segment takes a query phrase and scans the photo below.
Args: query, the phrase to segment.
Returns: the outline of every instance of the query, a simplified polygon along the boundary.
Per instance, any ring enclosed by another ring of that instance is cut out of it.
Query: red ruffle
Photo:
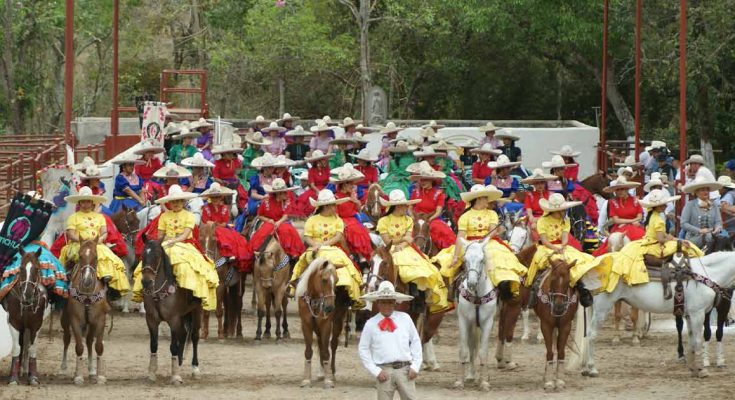
[[[296,229],[291,224],[283,223],[279,227],[276,233],[277,239],[287,255],[293,259],[299,258],[306,250],[305,246]],[[251,250],[250,255],[253,256],[253,252],[258,250],[269,236],[273,235],[274,229],[274,225],[270,223],[265,223],[251,236],[250,245]]]
[[[621,227],[617,225],[613,226],[610,233],[619,232],[624,233],[628,237],[630,241],[641,239],[645,236],[645,229],[640,225],[636,224],[632,225],[631,224],[627,224]],[[609,252],[608,243],[607,238],[592,254],[595,256],[599,256],[605,254]]]
[[[372,257],[372,243],[367,229],[354,217],[349,217],[347,218],[343,218],[345,225],[344,236],[350,251],[359,255],[368,260]]]
[[[250,265],[249,260],[253,259],[250,255],[250,249],[247,239],[232,229],[224,227],[217,227],[215,230],[215,234],[219,251],[221,257],[235,257],[238,268],[241,272],[248,272],[250,269]]]
[[[300,217],[306,217],[312,214],[314,210],[309,201],[309,199],[317,199],[317,193],[312,189],[308,189],[300,195],[297,199],[293,207],[293,215]]]
[[[429,226],[430,236],[434,245],[440,250],[448,247],[456,243],[456,236],[449,226],[443,221],[437,218],[437,219],[432,220]]]

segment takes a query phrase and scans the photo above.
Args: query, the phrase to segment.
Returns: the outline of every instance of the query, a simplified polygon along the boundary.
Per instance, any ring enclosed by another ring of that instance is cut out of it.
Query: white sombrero
[[[553,155],[551,161],[547,162],[542,162],[542,168],[549,169],[549,170],[559,168],[567,168],[571,166],[571,164],[566,164],[562,156],[558,155]]]
[[[481,197],[487,197],[489,201],[494,201],[502,197],[503,192],[492,185],[487,185],[477,184],[472,186],[468,192],[464,192],[460,193],[462,200],[466,203]]]
[[[237,192],[233,190],[226,187],[221,186],[218,182],[213,182],[210,186],[210,188],[201,193],[199,197],[218,197],[231,196]]]
[[[423,137],[424,138],[432,138],[436,135],[434,130],[432,128],[428,127],[422,127],[421,131],[419,132],[419,136]]]
[[[183,124],[178,124],[173,122],[169,122],[164,129],[164,135],[166,136],[170,136],[176,134],[180,132],[182,127],[183,127]],[[188,130],[188,125],[187,128]]]
[[[161,198],[155,201],[158,204],[163,204],[171,201],[182,200],[189,200],[198,197],[198,195],[194,193],[188,192],[184,192],[181,187],[182,186],[176,185],[172,185],[169,189],[167,196]]]
[[[582,152],[576,151],[569,145],[565,145],[559,150],[550,151],[551,154],[555,155],[559,155],[563,157],[575,157],[579,156]]]
[[[263,155],[252,160],[251,167],[259,169],[269,167],[274,167],[278,166],[278,159],[270,153],[264,153]]]
[[[140,147],[132,152],[137,155],[142,155],[146,153],[152,153],[156,154],[165,152],[165,148],[162,146],[156,144],[152,141],[146,140],[147,141],[141,142]]]
[[[238,153],[238,154],[242,152],[242,149],[240,148],[229,145],[222,144],[220,145],[216,145],[212,148],[211,153],[214,154],[234,153]]]
[[[358,141],[356,138],[352,137],[347,137],[345,133],[340,133],[335,135],[335,138],[330,141],[330,144],[335,145],[353,145],[357,143]]]
[[[331,131],[333,127],[329,125],[326,121],[322,120],[316,120],[315,123],[317,124],[310,128],[310,131],[314,133],[318,133]]]
[[[351,117],[346,117],[340,125],[340,127],[345,128],[352,126],[356,126],[360,121],[353,120]]]
[[[500,132],[495,134],[495,138],[499,139],[500,140],[505,139],[509,139],[513,141],[517,141],[521,139],[520,138],[519,136],[513,134],[513,131],[509,128],[505,128]]]
[[[422,126],[421,128],[425,128],[440,129],[445,127],[446,126],[442,124],[438,124],[435,120],[431,120],[428,124]]]
[[[76,171],[83,171],[90,166],[94,165],[96,164],[94,160],[94,159],[89,156],[85,156],[81,163],[78,163],[73,166],[73,170]]]
[[[494,132],[500,129],[502,128],[500,128],[495,126],[492,122],[488,122],[487,124],[477,128],[481,133]]]
[[[633,176],[635,176],[636,173],[635,172],[631,167],[621,167],[616,171],[617,176],[624,176],[624,173],[628,173],[632,175]]]
[[[286,132],[285,136],[313,136],[313,133],[309,131],[304,130],[304,129],[301,125],[297,125],[293,129]]]
[[[364,124],[357,124],[355,128],[356,131],[364,134],[374,132],[376,129],[370,127],[366,127],[362,125]]]
[[[413,153],[414,157],[418,158],[433,157],[447,157],[446,153],[440,153],[436,152],[434,148],[430,146],[423,146],[420,151],[417,151]]]
[[[87,179],[104,179],[111,178],[113,175],[102,174],[97,165],[93,164],[87,167],[83,172],[81,171],[77,172],[81,180]]]
[[[283,154],[276,156],[276,163],[275,167],[286,167],[286,168],[294,166],[298,163],[288,158]]]
[[[403,140],[398,140],[395,145],[388,148],[389,153],[405,153],[412,152],[417,149],[416,148],[415,146],[409,145],[407,141]]]
[[[735,183],[733,183],[732,179],[730,176],[725,175],[721,176],[717,179],[717,182],[721,184],[724,188],[735,189]]]
[[[337,184],[348,182],[352,182],[361,180],[365,178],[363,173],[355,169],[351,163],[347,163],[342,166],[334,169],[331,172],[333,176],[330,177],[330,182]]]
[[[671,196],[668,191],[660,189],[655,189],[648,194],[645,198],[639,201],[641,206],[648,209],[653,208],[664,205],[670,202],[677,201],[681,196],[679,195]]]
[[[201,136],[201,132],[200,132],[196,130],[190,130],[185,127],[183,127],[179,129],[180,133],[172,136],[172,139],[177,140],[183,139],[186,138],[195,138]]]
[[[321,189],[318,194],[317,199],[309,198],[309,201],[312,207],[316,208],[321,206],[342,204],[343,203],[350,200],[349,198],[345,197],[337,200],[333,192],[327,189]]]
[[[711,180],[705,178],[700,176],[695,178],[694,180],[684,186],[682,189],[685,193],[692,194],[698,190],[702,188],[706,188],[710,191],[714,191],[718,190],[722,188],[722,184],[717,181]]]
[[[625,158],[624,162],[620,163],[615,163],[615,166],[622,167],[633,167],[641,165],[639,164],[641,163],[635,161],[635,157],[634,155],[630,155]]]
[[[273,131],[280,133],[287,131],[287,128],[280,126],[275,122],[271,122],[269,126],[261,129],[261,132],[266,133]]]
[[[385,127],[381,128],[380,133],[385,135],[393,133],[396,133],[403,130],[403,128],[398,127],[393,121],[387,123]]]
[[[361,300],[371,301],[386,300],[393,300],[397,302],[397,303],[409,301],[413,299],[412,296],[401,293],[395,291],[393,284],[389,281],[384,281],[379,284],[377,291],[372,292],[368,293],[360,297]]]
[[[629,182],[625,176],[619,175],[616,180],[610,183],[610,185],[604,188],[602,192],[608,193],[612,193],[617,190],[622,189],[627,189],[634,188],[640,186],[640,183],[636,182]]]
[[[414,163],[406,167],[406,171],[412,174],[409,178],[410,180],[423,179],[427,179],[440,180],[445,178],[446,176],[443,172],[437,171],[426,161],[422,161],[420,162]]]
[[[279,123],[282,123],[288,121],[292,121],[300,119],[300,117],[294,116],[293,116],[289,113],[284,113],[282,117],[276,121]]]
[[[686,165],[694,163],[702,165],[706,164],[705,163],[705,161],[702,155],[696,154],[690,156],[690,158],[686,160],[683,164]]]
[[[357,154],[350,154],[351,157],[361,160],[369,162],[374,162],[378,161],[379,158],[376,156],[371,154],[370,150],[366,148],[360,150]]]
[[[493,169],[505,168],[509,168],[517,166],[521,164],[520,162],[511,162],[505,154],[502,154],[498,156],[496,161],[492,161],[488,162],[487,166]]]
[[[139,159],[137,155],[130,153],[126,153],[119,155],[111,160],[112,163],[120,165],[131,164],[137,165],[138,164],[143,164],[146,162],[140,159]]]
[[[413,205],[421,202],[421,199],[410,200],[406,198],[405,193],[399,189],[395,189],[390,192],[387,200],[381,197],[379,198],[380,202],[383,207],[389,207],[401,205]]]
[[[643,188],[644,192],[648,193],[652,191],[654,186],[661,186],[662,188],[667,186],[663,182],[660,178],[654,178],[652,177],[644,186]]]
[[[332,126],[336,126],[339,124],[336,122],[332,121],[331,117],[327,115],[326,115],[322,117],[322,121],[324,121],[327,125]]]
[[[205,159],[202,153],[195,153],[192,157],[186,158],[181,161],[181,165],[189,167],[214,168],[214,164],[209,161]]]
[[[265,119],[262,115],[258,115],[255,119],[248,122],[248,124],[252,126],[260,124],[268,124],[272,121]]]
[[[272,144],[272,140],[265,138],[261,132],[254,132],[245,136],[245,141],[248,143],[255,145],[259,145],[263,146]]]
[[[105,196],[98,195],[94,195],[91,189],[87,186],[82,186],[79,191],[78,194],[74,195],[67,196],[63,199],[68,203],[76,203],[80,201],[85,201],[85,200],[94,202],[96,204],[100,204],[106,202]]]
[[[199,118],[198,120],[192,123],[191,122],[189,126],[191,130],[195,130],[200,128],[209,127],[213,127],[214,125],[206,120],[205,118]]]
[[[313,152],[312,153],[310,157],[306,157],[304,158],[307,162],[312,163],[316,161],[317,161],[330,158],[332,156],[331,152],[326,154],[322,151],[318,149]]]
[[[550,195],[548,200],[543,198],[539,200],[539,206],[546,212],[553,212],[562,211],[582,204],[582,201],[566,201],[563,195],[559,193],[554,193]]]
[[[458,147],[450,144],[443,140],[441,140],[431,146],[434,150],[446,152],[459,150],[458,149]]]
[[[266,193],[278,193],[283,192],[292,191],[297,189],[297,187],[288,187],[283,179],[277,178],[273,180],[271,185],[264,184],[263,187]]]
[[[187,169],[176,164],[171,162],[159,169],[154,172],[153,177],[166,179],[169,178],[187,178],[192,176],[191,172]]]
[[[541,168],[537,168],[533,170],[531,175],[521,180],[521,183],[527,184],[531,184],[539,182],[544,182],[558,179],[556,176],[544,173],[544,172]]]
[[[491,143],[485,143],[482,147],[473,149],[470,150],[470,153],[481,154],[479,153],[486,154],[498,155],[502,154],[502,151],[498,149],[494,149]]]

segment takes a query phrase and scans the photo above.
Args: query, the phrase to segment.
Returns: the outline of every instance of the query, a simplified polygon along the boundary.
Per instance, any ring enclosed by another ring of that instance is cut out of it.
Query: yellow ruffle
[[[440,272],[431,262],[412,247],[409,246],[399,251],[392,253],[393,261],[397,267],[401,281],[407,284],[410,283],[416,284],[419,290],[431,289],[431,297],[426,300],[429,305],[429,311],[434,312],[443,310],[448,307],[448,291],[445,285]]]
[[[362,303],[359,298],[361,294],[360,287],[362,283],[362,276],[357,270],[351,260],[341,248],[333,246],[321,246],[316,254],[316,258],[324,258],[331,262],[337,269],[337,273],[338,277],[337,286],[344,286],[346,289],[350,298],[357,303],[356,308]],[[312,252],[308,251],[301,255],[294,268],[291,281],[297,280],[308,266],[315,258]]]
[[[121,295],[125,295],[130,289],[125,266],[121,259],[116,255],[105,245],[99,244],[96,246],[97,254],[97,264],[96,269],[98,278],[109,276],[111,279],[108,284],[109,287],[120,292]],[[78,242],[70,242],[62,248],[59,259],[62,264],[66,266],[68,262],[77,262],[80,245]]]
[[[570,286],[575,286],[578,281],[587,273],[594,270],[596,275],[596,280],[600,283],[594,287],[587,288],[593,290],[599,289],[600,285],[604,288],[608,282],[613,263],[612,258],[607,255],[596,257],[578,250],[571,246],[566,246],[563,254],[557,254],[547,247],[539,244],[536,252],[529,268],[525,286],[531,286],[538,272],[545,270],[549,265],[550,258],[561,258],[569,263],[576,261],[575,265],[570,270]]]
[[[528,269],[522,264],[518,260],[515,254],[509,249],[502,244],[494,240],[490,240],[486,245],[484,249],[488,275],[496,288],[502,281],[510,281],[520,283],[521,278],[528,273]]]
[[[454,257],[455,247],[457,245],[452,245],[439,251],[430,261],[440,266],[440,272],[443,277],[446,277],[449,282],[452,282],[457,273],[461,267],[464,254],[464,249],[460,249],[460,253],[458,254],[457,261],[452,265],[452,261]]]
[[[170,260],[176,280],[178,286],[185,289],[191,290],[194,296],[202,300],[203,309],[207,311],[212,311],[216,309],[216,290],[219,283],[219,278],[213,262],[206,258],[190,243],[177,243],[165,250]],[[140,262],[134,271],[133,301],[140,302],[143,300],[142,285],[141,280],[142,278]]]

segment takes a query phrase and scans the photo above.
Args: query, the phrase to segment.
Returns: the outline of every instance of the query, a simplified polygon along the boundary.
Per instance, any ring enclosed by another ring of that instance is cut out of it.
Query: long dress
[[[443,190],[435,186],[429,189],[425,189],[415,186],[411,195],[411,200],[420,199],[421,202],[413,206],[413,210],[414,214],[434,214],[438,208],[446,206],[446,196]],[[437,249],[441,250],[453,245],[456,241],[456,235],[442,218],[442,215],[429,222],[429,234],[434,245]]]
[[[525,193],[524,202],[524,209],[528,210],[528,209],[532,210],[533,218],[540,218],[544,212],[541,208],[539,202],[543,198],[548,200],[550,193],[545,190],[542,192],[531,191]],[[538,230],[532,228],[531,232],[532,240],[537,242],[539,238]],[[529,222],[529,228],[530,226],[530,220]]]
[[[419,290],[431,290],[431,295],[427,300],[430,312],[439,312],[448,308],[448,291],[439,271],[423,253],[414,245],[408,245],[403,250],[392,252],[393,262],[398,269],[398,275],[403,283],[415,283]],[[376,230],[382,235],[387,235],[395,244],[403,239],[407,233],[411,233],[413,228],[413,219],[408,216],[395,216],[391,214],[381,218],[378,222]]]
[[[192,157],[199,151],[196,147],[192,145],[187,145],[185,146],[180,143],[171,147],[169,151],[168,156],[169,160],[177,164],[180,164],[182,160],[186,158]]]
[[[190,186],[192,188],[192,192],[199,194],[209,189],[209,188],[213,182],[212,176],[203,176],[203,177],[195,180],[193,177],[187,179],[188,183],[187,186]]]
[[[608,208],[608,218],[611,219],[616,216],[623,219],[633,219],[639,214],[643,214],[643,209],[635,197],[629,196],[626,198],[615,198],[608,200],[607,206]],[[624,234],[631,241],[641,239],[645,234],[645,230],[639,222],[635,224],[613,225],[608,232],[612,233],[619,232]],[[607,240],[593,253],[597,256],[609,252]]]
[[[118,291],[123,295],[130,289],[125,266],[122,260],[109,249],[106,245],[97,243],[96,247],[97,255],[97,263],[96,270],[98,278],[110,277],[109,287]],[[103,215],[97,212],[87,212],[77,211],[68,218],[66,224],[66,229],[75,231],[81,241],[90,240],[100,236],[102,232],[102,228],[106,226],[106,221]],[[76,262],[79,256],[80,242],[69,242],[62,248],[59,259],[62,264],[66,266],[70,262]]]
[[[242,168],[238,177],[240,180],[242,185],[246,185],[251,177],[257,175],[259,171],[255,168],[251,168],[251,164],[254,159],[260,157],[264,155],[264,151],[260,148],[254,148],[253,146],[249,146],[248,148],[243,151],[242,156],[243,157],[242,164]]]
[[[115,179],[114,183],[113,198],[108,209],[111,214],[113,214],[122,208],[123,203],[127,208],[134,209],[137,211],[141,209],[141,205],[134,199],[123,191],[127,188],[131,189],[134,192],[139,195],[143,186],[144,182],[138,175],[134,174],[128,177],[122,174],[118,174]]]
[[[387,176],[379,182],[382,189],[385,193],[390,193],[390,191],[397,189],[403,191],[406,197],[410,197],[409,187],[411,183],[409,179],[410,173],[406,171],[407,167],[416,161],[411,152],[405,153],[394,153],[389,163]]]
[[[503,281],[515,282],[510,286],[513,293],[517,293],[520,286],[521,278],[527,274],[527,268],[520,263],[508,245],[499,238],[495,237],[487,243],[484,249],[486,266],[489,276],[496,287]],[[498,214],[493,210],[489,209],[481,210],[470,209],[461,215],[458,222],[458,230],[465,232],[466,240],[481,240],[489,234],[492,227],[499,223]],[[431,261],[438,263],[441,267],[441,274],[451,282],[462,265],[465,251],[461,250],[455,264],[451,264],[455,250],[455,244],[439,252]]]
[[[472,170],[471,179],[480,179],[484,181],[488,178],[492,176],[493,169],[487,166],[487,163],[478,161],[472,164]]]
[[[192,291],[194,297],[201,299],[204,311],[212,311],[216,309],[216,289],[219,283],[219,279],[213,261],[206,258],[194,244],[193,233],[195,226],[195,217],[191,212],[184,210],[176,212],[169,210],[159,216],[158,223],[158,230],[164,232],[165,236],[170,239],[181,235],[186,228],[191,230],[187,239],[164,249],[170,260],[176,280],[177,286]],[[141,302],[143,298],[141,263],[134,272],[133,301]]]
[[[237,191],[237,206],[238,210],[243,210],[246,206],[248,202],[248,193],[238,179],[236,175],[237,170],[241,168],[242,164],[238,159],[228,160],[219,159],[214,162],[215,166],[213,169],[212,174],[213,178],[226,182],[227,186]]]
[[[66,271],[63,265],[50,251],[36,243],[32,243],[24,246],[24,251],[28,253],[33,253],[41,249],[41,254],[38,258],[40,268],[38,272],[38,280],[40,284],[47,288],[47,291],[51,292],[61,297],[66,298],[68,294],[68,287]],[[21,264],[21,257],[20,253],[16,253],[11,262],[5,267],[0,280],[0,299],[4,298],[6,294],[12,290],[16,276],[20,272]]]
[[[253,259],[250,255],[250,247],[246,238],[238,233],[231,226],[226,226],[230,221],[230,206],[225,204],[217,206],[210,203],[202,207],[201,224],[212,222],[219,225],[215,229],[215,235],[220,257],[228,258],[234,256],[238,269],[242,272],[248,272],[250,269],[249,260]],[[213,260],[217,264],[219,260]],[[218,224],[226,224],[223,226]]]
[[[248,215],[256,215],[260,204],[261,200],[255,198],[251,195],[253,191],[261,196],[265,196],[266,194],[263,184],[270,185],[273,179],[272,177],[264,177],[261,173],[250,178],[249,183],[250,183],[249,188],[250,193],[248,193],[247,212]]]
[[[143,181],[147,181],[152,179],[154,172],[163,167],[161,160],[155,156],[143,164],[136,165],[134,171]]]
[[[313,167],[308,169],[308,184],[316,187],[317,191],[311,188],[311,187],[298,196],[295,207],[295,212],[298,217],[306,217],[314,212],[314,207],[310,204],[309,199],[316,199],[319,190],[326,188],[329,183],[329,180],[331,171],[329,167]]]
[[[345,225],[344,236],[348,247],[351,253],[356,254],[368,261],[372,256],[372,243],[369,233],[361,221],[360,211],[357,205],[353,201],[348,201],[337,205],[337,214],[343,220]],[[345,198],[350,198],[349,194],[339,192],[334,196],[338,199]]]
[[[302,254],[294,268],[291,280],[292,282],[298,279],[312,261],[317,258],[323,258],[329,260],[337,269],[337,274],[338,278],[337,285],[345,288],[350,298],[356,303],[361,304],[359,299],[360,295],[360,286],[362,283],[362,275],[347,254],[344,249],[336,245],[334,246],[320,246],[316,253],[308,251]],[[308,218],[304,226],[304,236],[321,242],[328,241],[344,231],[344,223],[340,217],[336,215],[328,217],[320,215],[314,215]]]
[[[361,166],[363,165],[358,165],[353,168],[359,171],[364,175],[364,178],[356,183],[356,187],[358,194],[358,198],[364,203],[366,202],[368,190],[370,185],[377,183],[379,175],[379,171],[375,166],[371,165]]]
[[[275,231],[275,238],[290,258],[297,259],[307,250],[298,232],[290,222],[284,221]],[[295,201],[295,197],[292,192],[287,192],[287,199],[284,203],[278,202],[273,196],[269,195],[261,201],[258,211],[258,215],[275,221],[279,220],[286,214],[291,214],[293,205]],[[251,252],[259,251],[261,246],[265,243],[266,239],[274,234],[274,224],[265,221],[252,236],[250,240]]]

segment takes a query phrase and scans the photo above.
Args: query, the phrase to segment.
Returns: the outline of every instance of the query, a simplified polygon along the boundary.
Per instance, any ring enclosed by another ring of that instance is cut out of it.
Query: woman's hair
[[[644,223],[644,225],[646,228],[649,224],[651,217],[656,211],[655,211],[658,206],[650,209],[646,216]]]
[[[465,209],[460,215],[459,217],[460,217],[470,210],[472,209],[476,202],[477,198],[471,200]]]
[[[395,206],[390,206],[387,211],[386,214],[387,215],[391,215],[395,209]]]
[[[316,207],[312,215],[317,215],[321,213],[321,212],[324,207],[325,206],[320,206]]]

